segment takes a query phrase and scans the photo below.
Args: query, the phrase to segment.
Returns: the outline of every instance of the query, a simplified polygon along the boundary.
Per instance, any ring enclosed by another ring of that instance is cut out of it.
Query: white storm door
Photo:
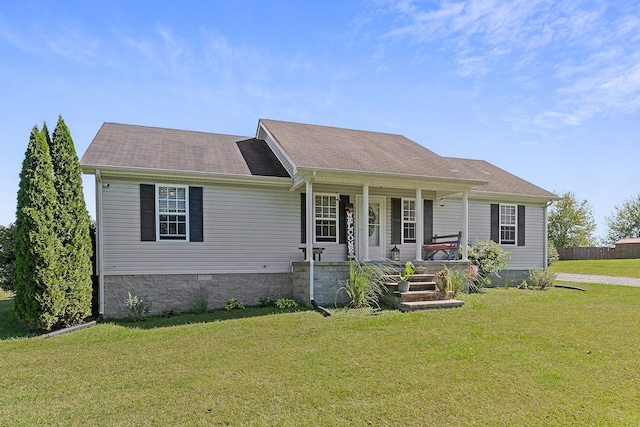
[[[369,196],[369,204],[368,208],[369,226],[366,231],[368,235],[369,255],[369,260],[381,260],[386,259],[385,244],[386,228],[385,214],[386,206],[384,197],[376,196]],[[358,258],[362,258],[365,241],[363,234],[365,231],[359,222],[362,222],[360,214],[363,210],[363,201],[362,196],[357,196],[357,206],[356,219],[358,250]]]

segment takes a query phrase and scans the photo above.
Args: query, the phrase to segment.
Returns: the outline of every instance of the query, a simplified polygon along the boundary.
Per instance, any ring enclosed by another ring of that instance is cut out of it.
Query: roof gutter
[[[293,179],[286,177],[274,177],[250,175],[239,175],[214,173],[191,171],[183,171],[130,167],[89,165],[83,164],[82,169],[83,173],[88,174],[99,172],[110,177],[135,178],[155,178],[160,177],[164,178],[169,177],[176,180],[184,180],[202,182],[217,182],[271,186],[276,186],[290,188]]]

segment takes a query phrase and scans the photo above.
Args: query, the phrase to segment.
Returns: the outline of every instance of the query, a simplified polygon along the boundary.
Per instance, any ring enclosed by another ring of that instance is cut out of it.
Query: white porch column
[[[462,259],[466,261],[468,260],[468,256],[469,222],[469,199],[468,201],[469,192],[465,191],[463,194],[463,202],[462,206],[463,212],[462,211],[463,225],[463,229],[461,245],[462,247]]]
[[[424,203],[422,199],[422,191],[419,187],[416,190],[416,206],[415,204],[416,212],[416,253],[415,260],[422,260],[422,248],[424,240],[424,219]]]
[[[365,261],[369,261],[369,220],[369,185],[365,184],[363,187],[363,206],[361,214],[361,220],[363,225],[361,233],[362,251],[362,259]]]

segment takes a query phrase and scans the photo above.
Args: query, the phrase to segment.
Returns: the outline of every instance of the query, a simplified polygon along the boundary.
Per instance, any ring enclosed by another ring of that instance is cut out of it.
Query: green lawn
[[[558,272],[578,274],[601,275],[605,275],[621,277],[629,277],[640,278],[640,259],[612,259],[608,260],[575,260],[559,261],[553,264],[550,268],[553,272]]]
[[[434,425],[449,426],[640,425],[640,288],[584,284],[586,292],[555,288],[545,291],[493,289],[481,294],[463,295],[466,305],[459,309],[401,313],[389,310],[376,315],[361,311],[336,311],[328,319],[313,311],[273,314],[257,309],[233,312],[235,319],[225,312],[151,319],[142,323],[108,323],[51,338],[21,338],[0,340],[0,425],[56,425],[187,425],[353,425],[357,426]],[[3,310],[1,323],[11,322]]]

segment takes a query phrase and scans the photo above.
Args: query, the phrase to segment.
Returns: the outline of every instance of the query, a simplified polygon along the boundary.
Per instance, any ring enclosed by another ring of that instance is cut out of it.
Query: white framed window
[[[516,244],[517,228],[517,205],[500,205],[500,244]]]
[[[338,202],[335,195],[316,194],[314,200],[315,204],[314,211],[315,235],[315,240],[318,242],[337,242],[338,218]]]
[[[157,232],[158,240],[167,240],[188,241],[189,237],[188,233],[189,227],[189,202],[188,198],[189,192],[187,186],[158,184],[156,187],[156,202],[157,209],[156,216]]]
[[[402,222],[403,238],[403,242],[410,243],[416,242],[416,204],[415,199],[402,199]]]

